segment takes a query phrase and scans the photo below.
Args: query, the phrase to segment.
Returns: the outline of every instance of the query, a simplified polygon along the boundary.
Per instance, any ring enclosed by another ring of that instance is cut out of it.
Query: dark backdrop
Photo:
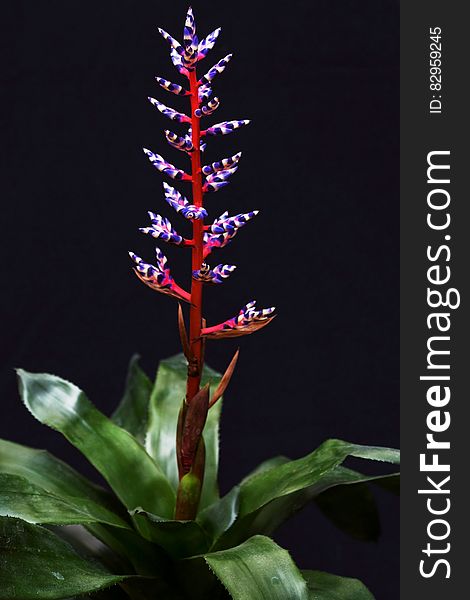
[[[263,459],[280,453],[293,457],[303,456],[329,436],[376,445],[398,446],[398,3],[390,0],[293,0],[276,4],[245,0],[234,3],[193,3],[201,34],[221,25],[224,31],[206,63],[207,67],[233,49],[234,61],[213,84],[223,103],[214,120],[251,117],[253,125],[222,139],[211,139],[209,157],[213,160],[243,150],[241,165],[230,186],[206,199],[211,215],[259,208],[262,213],[239,234],[230,248],[214,257],[240,266],[229,282],[207,292],[206,313],[211,324],[232,316],[253,297],[263,306],[277,305],[279,316],[265,331],[240,340],[241,359],[225,403],[222,425],[221,484],[223,492]],[[165,144],[162,131],[169,123],[145,99],[150,94],[174,106],[182,104],[155,84],[154,74],[181,81],[168,58],[168,47],[155,30],[158,24],[180,38],[186,7],[185,1],[18,1],[4,3],[1,99],[2,289],[1,296],[1,435],[21,443],[48,448],[95,478],[92,468],[57,434],[36,423],[18,401],[13,366],[56,373],[79,384],[102,410],[109,414],[121,395],[128,357],[137,350],[148,373],[154,373],[158,360],[179,351],[174,302],[145,288],[131,272],[127,249],[151,259],[154,243],[136,230],[147,222],[146,210],[160,211],[182,227],[162,198],[161,177],[142,154],[141,146],[149,147],[182,166],[184,158]],[[283,528],[275,538],[288,548],[301,566],[361,577],[380,600],[398,598],[398,501],[379,494],[383,533],[378,545],[353,542],[335,528],[312,506]],[[207,351],[209,364],[223,370],[236,344],[213,341]],[[178,249],[165,248],[174,272],[184,280],[190,266]]]

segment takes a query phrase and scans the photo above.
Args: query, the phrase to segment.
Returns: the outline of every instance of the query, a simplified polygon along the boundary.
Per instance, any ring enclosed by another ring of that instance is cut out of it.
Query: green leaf
[[[241,481],[244,483],[253,477],[259,474],[267,471],[275,467],[291,462],[291,459],[280,455],[281,456],[276,456],[266,460],[261,463]]]
[[[214,503],[199,513],[196,520],[208,534],[212,540],[217,540],[235,521],[238,515],[239,503],[239,497],[240,489],[237,485],[231,491],[218,501]]]
[[[172,565],[168,556],[157,546],[147,541],[132,531],[107,527],[113,536],[119,535],[118,542],[122,544],[137,573],[146,577],[134,577],[119,584],[127,590],[133,590],[129,595],[133,598],[155,598],[169,600],[174,597],[169,591],[173,581]],[[53,527],[54,532],[60,537],[70,543],[79,554],[96,559],[108,570],[114,573],[133,573],[131,564],[121,559],[105,545],[100,542],[81,526]],[[143,587],[150,592],[147,596],[142,595],[139,589]],[[109,591],[116,593],[116,587]],[[93,593],[93,600],[98,597]],[[118,555],[122,553],[118,547]],[[106,543],[111,546],[107,538]],[[106,526],[100,526],[103,530]],[[157,595],[161,592],[162,596]]]
[[[94,592],[122,581],[125,577],[110,574],[96,563],[86,560],[77,554],[71,546],[46,529],[14,518],[2,517],[0,523],[0,600],[35,600],[58,599]]]
[[[87,558],[92,558],[100,563],[104,568],[113,573],[133,573],[132,563],[103,543],[88,531],[87,526],[79,525],[62,525],[58,526],[50,525],[46,528],[53,532],[60,538],[69,543],[78,554]],[[132,534],[131,530],[126,530],[108,527],[109,531],[120,532],[125,531]]]
[[[328,440],[315,451],[303,458],[286,463],[262,472],[246,481],[241,487],[240,500],[240,515],[247,514],[276,498],[288,495],[313,484],[321,482],[325,474],[329,474],[349,456],[397,463],[399,455],[397,450],[354,445],[340,440]],[[337,478],[341,479],[342,473],[339,473]]]
[[[202,556],[210,568],[230,594],[234,600],[308,600],[309,596],[306,583],[286,550],[282,549],[269,538],[262,536],[255,536],[238,546],[227,550],[206,554]]]
[[[343,483],[325,491],[315,498],[315,502],[325,516],[331,520],[337,527],[354,538],[363,541],[377,541],[380,534],[380,521],[376,501],[366,481],[372,482],[382,486],[385,481],[387,486],[392,486],[394,480],[400,480],[398,475],[390,476],[368,477],[340,466],[334,470],[343,479]]]
[[[239,511],[240,491],[240,485],[238,485],[222,498],[198,513],[197,520],[214,541],[217,539],[234,523],[238,516]],[[279,456],[267,460],[263,462],[252,472],[242,480],[241,485],[245,484],[253,477],[270,469],[290,461],[287,457]]]
[[[139,355],[134,355],[131,359],[128,370],[124,394],[120,403],[111,418],[115,423],[136,437],[138,441],[144,444],[147,427],[149,402],[153,386],[151,381],[138,365]]]
[[[157,516],[142,510],[136,509],[134,513],[144,516],[150,525],[146,532],[147,538],[161,547],[174,559],[178,559],[203,553],[209,549],[210,541],[207,535],[199,524],[195,521],[188,521],[170,520],[162,519]]]
[[[102,488],[92,483],[69,466],[46,451],[35,449],[0,439],[0,473],[9,473],[23,477],[31,483],[59,496],[74,496],[79,498],[88,499],[112,509],[120,503],[113,501],[111,495]]]
[[[54,524],[58,525],[95,523],[99,522],[123,528],[128,528],[127,524],[115,514],[89,499],[70,496],[61,496],[55,495],[19,476],[0,472],[0,516],[18,517],[30,523]]]
[[[163,576],[168,572],[169,566],[169,559],[162,549],[145,539],[135,531],[124,529],[119,529],[105,525],[98,524],[86,525],[86,528],[92,535],[114,551],[120,557],[126,559],[134,568],[139,575],[152,576]],[[101,553],[98,551],[97,557],[102,560]]]
[[[154,458],[165,474],[176,491],[178,484],[178,474],[176,454],[176,429],[179,410],[186,394],[187,362],[183,354],[180,354],[160,362],[155,383],[150,402],[149,425],[146,441],[146,447],[149,454]],[[206,458],[205,475],[200,504],[200,510],[219,499],[217,480],[219,449],[219,424],[222,402],[221,398],[209,411],[203,434],[206,448]],[[205,365],[201,383],[202,386],[209,382],[211,383],[211,394],[215,390],[222,376]]]
[[[175,495],[164,475],[136,439],[126,431],[115,424],[94,407],[82,391],[74,385],[58,377],[47,374],[34,374],[19,370],[20,392],[26,406],[39,421],[59,431],[83,453],[108,482],[110,486],[128,509],[133,509],[138,506],[164,517],[171,517],[174,509]]]
[[[330,488],[347,483],[361,483],[375,478],[360,475],[351,482],[351,471],[336,469],[349,456],[396,463],[400,457],[398,451],[392,449],[360,446],[337,440],[328,440],[312,453],[301,459],[290,461],[257,473],[244,480],[239,487],[237,518],[215,544],[214,549],[228,548],[255,534],[270,534],[288,518],[319,494]],[[218,509],[214,505],[204,515],[205,520],[212,521]]]
[[[338,576],[318,571],[303,570],[302,574],[307,583],[310,596],[310,600],[374,600],[373,596],[363,583],[356,579]]]
[[[66,464],[44,450],[39,450],[30,448],[4,440],[0,440],[0,472],[13,474],[24,477],[31,483],[40,487],[57,496],[71,496],[80,502],[86,502],[90,500],[126,518],[128,514],[117,499],[100,487],[92,483]],[[148,569],[144,568],[146,564],[152,564],[156,562],[153,556],[147,557],[150,553],[146,547],[151,545],[133,532],[126,530],[99,524],[88,524],[87,528],[95,536],[121,555],[132,559],[138,572],[148,574]]]

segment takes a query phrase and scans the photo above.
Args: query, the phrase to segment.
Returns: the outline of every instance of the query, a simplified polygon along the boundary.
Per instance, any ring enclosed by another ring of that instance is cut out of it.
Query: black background
[[[368,444],[398,446],[398,242],[399,45],[398,2],[387,0],[293,1],[273,4],[242,0],[236,3],[193,3],[201,36],[221,25],[224,32],[203,66],[209,66],[232,50],[235,56],[224,74],[216,79],[213,87],[223,103],[212,121],[250,117],[252,125],[222,139],[210,139],[208,161],[244,150],[240,168],[229,187],[206,198],[210,216],[259,208],[262,213],[239,234],[233,244],[212,259],[239,265],[225,285],[207,291],[205,305],[210,325],[230,317],[252,297],[262,306],[277,305],[279,316],[265,331],[240,340],[241,359],[225,402],[222,424],[221,485],[223,493],[261,460],[280,453],[299,458],[330,436]],[[2,17],[1,119],[2,245],[3,283],[1,296],[1,435],[18,442],[49,449],[93,477],[97,477],[81,456],[59,436],[34,421],[18,400],[13,367],[53,372],[77,383],[107,415],[119,400],[130,354],[140,352],[144,369],[153,374],[159,359],[179,352],[174,300],[153,293],[133,276],[126,252],[130,249],[151,260],[154,243],[137,229],[147,223],[147,209],[169,216],[182,234],[185,225],[162,200],[161,177],[142,154],[141,146],[148,147],[183,167],[185,158],[165,144],[162,132],[170,123],[145,100],[148,94],[181,109],[186,101],[166,93],[152,80],[155,74],[182,83],[168,58],[168,47],[155,30],[158,25],[181,38],[186,1],[9,1]],[[326,521],[316,508],[311,506],[281,529],[275,540],[289,549],[299,565],[362,578],[380,600],[398,598],[398,504],[395,498],[378,494],[384,532],[377,545],[352,541]],[[223,370],[238,343],[213,341],[206,352],[210,365]],[[164,248],[178,282],[188,284],[189,257],[178,248]]]

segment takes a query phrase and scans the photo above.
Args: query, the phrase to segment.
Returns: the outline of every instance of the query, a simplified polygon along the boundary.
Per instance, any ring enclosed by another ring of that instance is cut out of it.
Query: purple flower
[[[171,119],[180,123],[187,122],[185,123],[190,123],[191,119],[186,115],[175,110],[167,106],[152,97],[148,97],[149,101],[164,115]]]
[[[211,114],[219,107],[220,103],[219,98],[215,97],[206,104],[208,105],[204,105],[194,111],[195,116],[199,118],[203,116],[208,116]]]
[[[184,63],[183,60],[182,56],[172,47],[170,51],[170,57],[173,64],[180,74],[185,75],[183,76],[189,77],[189,72]]]
[[[198,59],[199,49],[199,42],[196,33],[196,25],[191,6],[189,8],[186,17],[184,29],[184,52],[183,56],[185,64],[188,68],[192,68]]]
[[[210,85],[208,84],[204,84],[206,85],[201,85],[198,89],[198,97],[200,102],[202,102],[208,100],[212,94],[212,89]]]
[[[242,335],[250,334],[264,327],[274,319],[274,315],[275,307],[271,307],[266,309],[256,310],[256,301],[251,301],[242,308],[237,316],[212,327],[206,327],[202,329],[201,333],[203,337],[215,339],[231,337],[238,337]]]
[[[259,211],[255,210],[247,213],[240,213],[230,218],[227,211],[215,220],[204,235],[204,258],[207,257],[214,248],[220,248],[224,247],[230,243],[237,233],[239,229],[248,223],[251,219],[257,215]]]
[[[164,254],[156,247],[156,255],[157,261],[156,265],[145,263],[142,258],[131,252],[128,253],[135,264],[134,270],[139,279],[150,288],[165,294],[190,302],[190,295],[176,284],[170,273],[170,269],[166,267],[167,260]]]
[[[230,265],[220,264],[212,269],[205,263],[203,263],[200,269],[192,272],[192,275],[194,279],[201,281],[205,283],[219,284],[224,282],[237,267],[234,265]]]
[[[143,233],[150,235],[155,239],[162,239],[162,240],[176,245],[180,245],[184,244],[184,238],[177,233],[168,219],[149,211],[149,215],[151,220],[152,226],[138,229]]]
[[[167,32],[161,28],[157,28],[159,32],[165,40],[170,44],[172,50],[176,52],[178,55],[182,56],[184,50],[180,43]]]
[[[191,93],[185,89],[181,86],[170,81],[160,77],[155,77],[156,80],[162,88],[174,94],[182,96],[186,96]]]
[[[250,120],[232,120],[218,123],[201,132],[201,135],[226,135],[239,128],[250,123]]]
[[[200,208],[190,204],[188,200],[183,196],[181,195],[179,191],[165,183],[163,183],[166,201],[179,213],[181,213],[186,219],[195,220],[207,218],[207,212],[204,208]]]
[[[223,58],[216,63],[199,81],[201,85],[210,83],[217,75],[222,73],[225,69],[231,59],[233,55],[229,54]]]
[[[206,182],[203,186],[203,192],[218,191],[222,187],[228,184],[229,182],[228,180],[231,175],[235,173],[238,168],[237,166],[231,167],[233,168],[214,172],[206,177]]]
[[[202,169],[203,174],[208,175],[212,173],[225,170],[230,168],[237,164],[242,156],[241,151],[231,157],[224,158],[219,161],[214,162],[208,165],[203,166]]]
[[[177,168],[173,165],[169,163],[160,155],[152,152],[144,147],[143,151],[148,157],[153,166],[163,173],[167,175],[171,178],[177,180],[185,180],[190,181],[192,180],[191,176],[186,173],[182,170]]]
[[[168,130],[165,130],[165,136],[168,143],[174,148],[178,150],[188,152],[192,152],[194,149],[191,138],[188,136],[181,137],[172,132]]]
[[[199,43],[198,52],[198,59],[201,60],[206,57],[209,51],[213,48],[218,37],[222,29],[219,27],[211,33],[204,39]]]
[[[150,211],[151,226],[139,228],[142,233],[175,245],[191,247],[193,264],[198,264],[202,253],[204,260],[214,248],[222,248],[229,244],[243,226],[259,213],[255,210],[230,216],[226,210],[208,226],[201,222],[208,216],[203,204],[203,193],[215,192],[227,185],[238,168],[241,152],[200,167],[201,153],[206,147],[207,136],[225,135],[250,123],[247,119],[222,121],[200,131],[200,118],[211,115],[221,105],[218,97],[213,95],[212,83],[217,75],[224,72],[233,55],[229,54],[217,62],[199,80],[195,71],[197,62],[205,58],[216,42],[221,30],[217,28],[200,42],[196,33],[196,24],[193,12],[190,7],[186,15],[182,43],[161,28],[160,33],[170,46],[170,58],[179,73],[188,78],[189,89],[160,77],[156,78],[159,86],[178,96],[191,96],[191,114],[187,115],[149,96],[149,101],[164,115],[174,121],[188,126],[186,132],[179,134],[165,129],[165,137],[171,147],[189,154],[193,171],[190,175],[167,161],[160,155],[143,149],[154,167],[171,178],[192,182],[193,203],[172,186],[163,183],[165,199],[168,204],[186,219],[193,221],[192,239],[184,239],[173,227],[168,219]],[[201,328],[201,302],[194,302],[192,327],[208,338],[234,337],[251,333],[267,325],[274,317],[274,307],[258,310],[254,301],[244,306],[237,316],[214,326]],[[137,275],[148,286],[161,292],[190,301],[190,295],[175,283],[166,265],[166,257],[157,249],[157,265],[147,264],[139,257],[131,253]],[[219,264],[213,268],[203,262],[199,269],[192,270],[193,279],[203,283],[220,284],[235,270],[235,265]],[[201,337],[197,336],[190,344],[200,351]],[[199,139],[192,142],[195,129],[200,132]],[[198,392],[196,385],[190,395],[191,399]]]

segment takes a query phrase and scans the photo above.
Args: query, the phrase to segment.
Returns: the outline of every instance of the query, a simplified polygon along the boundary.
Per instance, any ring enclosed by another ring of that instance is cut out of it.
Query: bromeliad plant
[[[367,482],[373,481],[389,488],[397,484],[397,474],[365,475],[342,466],[348,456],[398,464],[398,451],[385,448],[362,446],[331,439],[303,459],[291,460],[280,456],[264,462],[221,499],[217,488],[218,428],[222,398],[237,363],[237,351],[223,377],[203,364],[205,340],[246,335],[265,327],[274,317],[274,308],[257,309],[254,301],[246,303],[237,316],[208,327],[202,315],[203,286],[222,283],[236,267],[223,264],[211,267],[205,262],[214,250],[225,247],[258,211],[229,215],[227,211],[206,226],[207,211],[203,204],[204,194],[224,188],[238,167],[241,153],[203,166],[201,158],[207,136],[224,135],[248,123],[246,119],[224,122],[201,129],[201,120],[216,111],[220,101],[212,96],[211,81],[227,67],[229,54],[198,79],[197,68],[215,44],[220,28],[199,42],[192,10],[187,10],[183,45],[163,30],[159,31],[170,44],[172,63],[189,82],[188,88],[157,77],[162,88],[190,100],[190,115],[183,114],[150,97],[150,101],[166,117],[189,126],[184,136],[166,130],[167,143],[191,157],[191,174],[170,164],[159,154],[144,150],[153,165],[167,177],[192,184],[191,200],[169,184],[163,183],[166,202],[193,225],[189,240],[179,234],[167,218],[150,211],[151,225],[140,230],[156,239],[192,250],[192,286],[188,293],[173,280],[164,255],[157,247],[155,265],[130,252],[137,276],[151,288],[189,304],[189,334],[186,329],[182,306],[178,305],[178,321],[183,353],[160,363],[154,384],[139,367],[136,356],[131,360],[124,396],[110,419],[97,410],[78,387],[56,376],[18,371],[21,396],[27,408],[41,422],[62,433],[87,458],[109,484],[109,490],[97,486],[48,453],[0,440],[0,600],[58,599],[76,597],[172,600],[192,599],[279,600],[369,600],[373,597],[361,582],[316,571],[299,571],[288,554],[269,537],[280,524],[312,500],[335,524],[358,539],[374,539],[378,533],[377,511]],[[315,538],[315,552],[321,551],[321,541]]]

